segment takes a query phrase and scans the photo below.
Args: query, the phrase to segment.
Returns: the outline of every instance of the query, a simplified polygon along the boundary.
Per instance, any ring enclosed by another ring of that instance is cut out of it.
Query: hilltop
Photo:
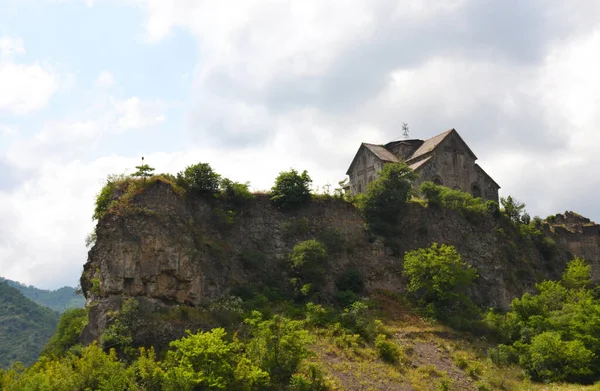
[[[410,172],[402,165],[391,166],[370,188],[365,198],[348,199],[342,193],[310,195],[307,173],[282,172],[270,194],[250,194],[248,186],[220,178],[207,164],[198,164],[175,176],[112,177],[99,195],[94,216],[99,220],[80,284],[89,304],[87,312],[65,319],[54,340],[62,342],[51,350],[64,359],[59,366],[74,380],[64,389],[92,387],[112,381],[148,389],[178,388],[318,390],[340,389],[491,390],[543,389],[541,381],[566,381],[593,382],[597,377],[595,316],[582,316],[600,311],[596,290],[600,260],[600,226],[572,212],[543,219],[526,215],[523,205],[509,198],[500,205],[425,181],[419,198],[410,196]],[[75,369],[94,359],[104,368],[93,375]],[[542,353],[549,343],[555,354]],[[37,374],[35,367],[23,377]],[[48,373],[48,382],[59,381]],[[60,351],[80,352],[74,356]]]
[[[23,295],[36,303],[49,308],[59,313],[63,313],[65,310],[73,308],[83,308],[85,305],[85,299],[83,295],[76,292],[75,288],[66,286],[60,288],[55,290],[48,290],[40,289],[32,285],[28,285],[0,277],[0,281],[5,283],[20,291]]]

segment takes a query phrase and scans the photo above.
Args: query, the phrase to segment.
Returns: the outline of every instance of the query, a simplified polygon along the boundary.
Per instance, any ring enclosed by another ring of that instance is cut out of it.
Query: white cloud
[[[114,76],[111,72],[107,71],[102,71],[99,75],[96,80],[96,85],[100,87],[104,87],[111,86],[115,85],[116,83]]]
[[[491,0],[423,1],[350,0],[345,2],[320,0],[293,2],[252,0],[218,2],[142,0],[122,0],[143,8],[147,18],[142,28],[149,42],[157,41],[184,29],[195,37],[201,57],[194,72],[190,74],[192,89],[188,103],[189,147],[180,153],[144,153],[148,163],[159,171],[175,172],[199,160],[209,162],[221,174],[239,181],[251,181],[254,189],[267,190],[278,173],[291,167],[308,170],[317,185],[340,181],[361,141],[385,142],[401,135],[401,122],[409,122],[412,137],[424,138],[455,126],[480,158],[480,164],[502,185],[502,195],[510,194],[527,203],[530,213],[545,215],[571,208],[600,221],[600,207],[592,196],[600,191],[600,178],[594,171],[600,166],[598,96],[600,80],[594,67],[599,61],[600,35],[595,18],[599,6],[582,0],[537,2],[495,2]],[[34,177],[3,198],[0,220],[14,221],[18,236],[0,232],[0,238],[11,237],[11,245],[0,245],[0,259],[28,259],[29,263],[0,264],[23,281],[51,284],[54,259],[65,270],[71,265],[73,279],[86,258],[82,239],[89,230],[94,195],[106,174],[139,164],[137,160],[113,156],[92,160],[86,156],[102,139],[166,123],[166,103],[145,99],[138,90],[112,98],[104,88],[102,97],[85,111],[59,121],[47,122],[37,135],[10,146],[9,161],[17,168],[34,172]],[[114,85],[113,75],[105,71],[97,78],[98,86]],[[47,278],[27,269],[29,264],[38,270],[50,270]],[[36,244],[20,242],[31,231]],[[155,47],[155,51],[171,43],[166,40]],[[46,232],[38,227],[56,227],[56,231]],[[153,145],[154,151],[164,150],[164,145]],[[14,111],[15,103],[4,103]]]
[[[22,39],[6,36],[0,36],[0,55],[6,56],[10,56],[14,54],[21,54],[25,52]]]
[[[118,101],[114,103],[115,108],[118,114],[118,125],[123,129],[138,129],[152,127],[163,123],[166,119],[160,103],[150,102],[144,102],[136,96],[123,101]]]
[[[0,112],[5,111],[15,114],[24,114],[41,109],[46,106],[50,98],[59,89],[60,78],[58,74],[49,66],[38,62],[27,65],[0,60]]]

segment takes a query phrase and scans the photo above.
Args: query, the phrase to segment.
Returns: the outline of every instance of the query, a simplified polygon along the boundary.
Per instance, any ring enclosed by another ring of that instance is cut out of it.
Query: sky
[[[49,289],[76,285],[87,257],[85,238],[93,229],[94,199],[109,174],[133,172],[142,158],[158,172],[176,173],[192,163],[207,162],[222,175],[241,182],[250,181],[253,190],[268,190],[279,172],[293,168],[308,171],[317,187],[341,181],[361,142],[385,143],[402,137],[402,123],[409,123],[411,138],[428,138],[454,127],[479,158],[478,163],[501,185],[500,196],[510,195],[525,203],[530,214],[544,216],[571,210],[600,222],[600,125],[600,3],[583,0],[447,0],[219,0],[0,0],[0,276]]]

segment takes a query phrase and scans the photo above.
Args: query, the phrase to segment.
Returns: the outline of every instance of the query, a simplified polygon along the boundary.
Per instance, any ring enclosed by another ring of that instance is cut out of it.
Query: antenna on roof
[[[408,139],[409,137],[409,128],[407,123],[403,123],[402,125],[403,137],[404,139]]]

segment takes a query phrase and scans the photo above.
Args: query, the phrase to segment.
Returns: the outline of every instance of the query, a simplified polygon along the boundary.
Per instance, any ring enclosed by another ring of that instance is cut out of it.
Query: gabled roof
[[[368,150],[376,156],[381,160],[385,162],[399,162],[400,160],[399,158],[385,148],[384,146],[380,145],[365,143],[361,143],[361,144],[346,173],[346,175],[350,175],[350,171],[359,155],[361,150],[364,148]]]
[[[362,143],[365,147],[375,154],[378,158],[385,162],[399,162],[400,160],[398,157],[381,145],[370,144],[366,143]]]
[[[413,153],[409,160],[411,160],[430,152],[438,146],[454,129],[452,129],[445,132],[424,141],[422,145]]]
[[[422,167],[432,159],[432,156],[429,156],[424,159],[420,160],[415,163],[412,164],[408,167],[410,168],[414,171],[416,171],[420,168]]]
[[[477,160],[476,156],[469,147],[460,136],[454,128],[433,137],[424,141],[423,143],[414,153],[408,160],[409,162],[429,153],[439,146],[447,137],[454,133],[464,145],[470,154]]]

